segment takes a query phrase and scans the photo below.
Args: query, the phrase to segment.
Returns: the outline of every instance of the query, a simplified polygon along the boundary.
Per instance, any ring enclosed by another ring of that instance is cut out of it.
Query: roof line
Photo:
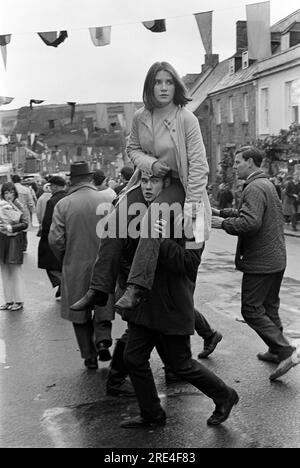
[[[300,9],[297,10],[286,17],[280,20],[276,23],[271,26],[271,30],[281,23],[285,21],[291,17],[298,13],[300,13]]]
[[[208,96],[218,94],[224,91],[224,90],[228,90],[241,87],[252,82],[256,81],[258,79],[253,76],[252,78],[242,82],[243,83],[237,83],[237,84],[225,87],[216,91],[211,91],[213,92],[208,93]]]

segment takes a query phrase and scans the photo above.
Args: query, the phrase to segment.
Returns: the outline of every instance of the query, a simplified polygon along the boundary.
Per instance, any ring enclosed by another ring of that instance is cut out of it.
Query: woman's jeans
[[[164,218],[164,212],[169,211],[170,205],[177,202],[176,208],[182,208],[184,204],[185,194],[183,187],[179,179],[173,179],[172,183],[169,187],[165,188],[155,200],[148,208],[143,196],[141,188],[139,187],[135,189],[122,199],[116,209],[111,213],[101,238],[98,254],[94,267],[90,287],[93,289],[108,293],[114,292],[119,270],[122,254],[128,238],[139,239],[132,264],[128,279],[128,283],[137,285],[145,288],[151,290],[153,284],[158,258],[161,240],[158,235],[154,236],[154,225],[157,218],[161,216]],[[159,203],[162,210],[162,215],[158,214],[156,209]],[[138,227],[142,223],[141,232]],[[138,212],[140,212],[140,216],[136,217]]]
[[[3,285],[3,289],[5,301],[9,303],[12,302],[23,303],[23,288],[22,269],[22,265],[18,264],[1,264],[1,272]]]

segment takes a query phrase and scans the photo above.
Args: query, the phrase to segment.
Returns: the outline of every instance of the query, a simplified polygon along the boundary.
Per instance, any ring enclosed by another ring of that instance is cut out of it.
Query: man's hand
[[[166,237],[167,228],[166,230],[167,225],[167,221],[166,221],[162,219],[159,219],[155,222],[154,227],[154,231],[159,234],[159,237],[166,238]]]
[[[217,209],[212,207],[212,212],[213,216],[215,216],[219,217],[220,215],[220,210]]]
[[[223,218],[215,216],[213,216],[212,219],[212,228],[218,229],[222,229],[222,224],[224,220]]]
[[[170,171],[170,167],[166,164],[159,161],[157,161],[153,163],[152,168],[153,175],[157,177],[163,177]]]

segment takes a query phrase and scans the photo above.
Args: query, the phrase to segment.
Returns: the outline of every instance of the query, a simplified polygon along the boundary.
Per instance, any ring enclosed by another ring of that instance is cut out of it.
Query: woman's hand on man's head
[[[157,177],[163,177],[170,171],[170,167],[167,164],[163,163],[162,164],[159,160],[155,162],[154,162],[151,169],[152,169],[153,175]]]

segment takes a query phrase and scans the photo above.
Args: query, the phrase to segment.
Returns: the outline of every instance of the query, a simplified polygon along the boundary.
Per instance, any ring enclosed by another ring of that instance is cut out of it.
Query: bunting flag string
[[[38,34],[46,45],[54,47],[59,47],[57,46],[64,42],[68,35],[67,31],[60,31],[58,36],[57,31],[52,31],[50,32],[39,32]]]

